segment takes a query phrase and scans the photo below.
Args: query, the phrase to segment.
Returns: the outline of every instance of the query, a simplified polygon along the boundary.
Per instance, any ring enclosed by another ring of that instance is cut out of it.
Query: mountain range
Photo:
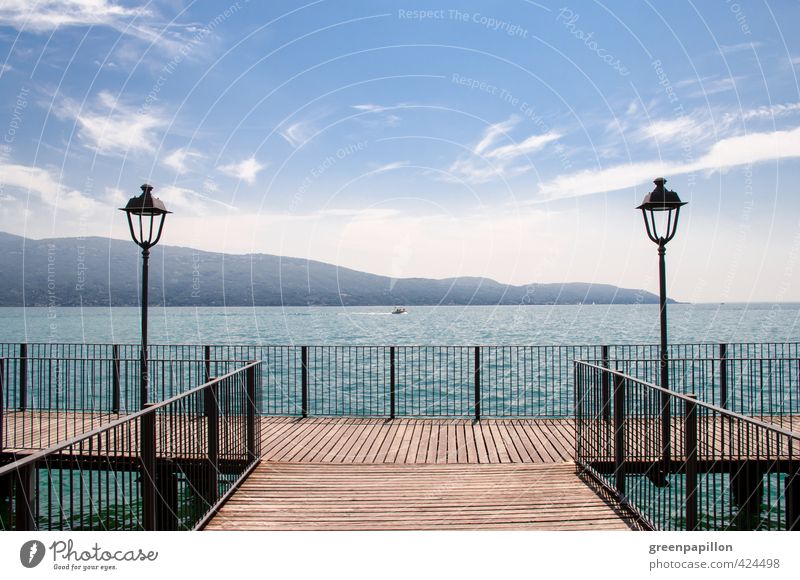
[[[390,278],[312,260],[263,254],[236,255],[201,251],[177,246],[159,245],[150,251],[149,304],[171,306],[276,306],[440,305],[592,304],[650,304],[658,302],[658,296],[642,290],[619,288],[611,285],[583,283],[533,283],[519,286],[503,284],[487,278],[463,277],[440,279],[414,278]],[[99,237],[31,239],[0,232],[0,306],[133,306],[139,304],[141,253],[132,242]]]

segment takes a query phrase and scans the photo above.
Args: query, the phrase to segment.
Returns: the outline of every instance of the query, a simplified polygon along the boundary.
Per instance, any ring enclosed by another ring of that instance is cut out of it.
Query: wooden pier
[[[637,524],[576,474],[572,456],[575,434],[572,420],[488,420],[477,423],[463,420],[315,418],[311,419],[272,418],[263,420],[262,461],[207,526],[207,530],[336,530],[505,529],[566,530],[635,529]]]

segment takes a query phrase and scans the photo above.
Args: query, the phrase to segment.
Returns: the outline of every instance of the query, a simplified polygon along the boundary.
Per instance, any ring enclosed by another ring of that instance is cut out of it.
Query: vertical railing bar
[[[112,355],[113,359],[112,366],[112,390],[111,413],[120,413],[120,360],[119,345],[114,344],[112,348]]]
[[[302,418],[307,418],[309,415],[309,391],[308,372],[308,346],[301,346],[301,412]]]
[[[685,479],[685,513],[687,530],[694,531],[698,528],[698,442],[697,431],[698,427],[696,399],[695,394],[685,393],[692,400],[685,400],[684,427]]]
[[[475,421],[480,421],[481,417],[481,383],[480,346],[474,346],[474,399]]]
[[[396,415],[396,351],[395,346],[391,346],[389,351],[390,357],[390,414],[389,412],[390,419],[395,419]]]
[[[19,345],[20,351],[18,384],[19,382],[18,405],[19,410],[24,411],[26,410],[28,405],[27,398],[27,393],[28,383],[27,379],[28,359],[28,343],[22,343]]]
[[[616,490],[621,500],[625,498],[626,489],[625,484],[625,415],[626,393],[626,382],[621,374],[614,374],[614,446],[615,482]]]
[[[156,508],[157,494],[155,469],[156,455],[156,431],[155,412],[147,412],[141,416],[141,432],[140,451],[142,498],[142,520],[145,531],[152,531],[156,529]],[[152,407],[154,403],[147,403],[142,407],[146,410]]]
[[[250,461],[256,460],[258,456],[256,446],[256,370],[257,366],[256,361],[251,361],[251,366],[246,371],[246,402],[247,408],[246,412],[247,420],[247,450]]]
[[[602,372],[602,398],[601,402],[602,408],[602,418],[606,421],[610,421],[611,409],[611,391],[610,384],[611,380],[610,373],[606,372]],[[609,367],[609,349],[608,345],[601,345],[601,352],[602,366],[608,369]]]

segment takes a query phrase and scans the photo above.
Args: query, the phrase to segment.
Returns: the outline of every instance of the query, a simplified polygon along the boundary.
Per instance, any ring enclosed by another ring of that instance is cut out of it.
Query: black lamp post
[[[161,200],[152,196],[153,186],[145,184],[141,186],[142,194],[131,198],[125,207],[120,209],[126,213],[132,239],[142,250],[143,261],[142,270],[141,317],[141,382],[140,395],[142,408],[148,403],[149,395],[149,380],[147,354],[148,288],[148,267],[150,248],[157,244],[161,236],[166,214],[170,213]]]
[[[660,361],[661,387],[669,391],[669,377],[667,343],[667,306],[665,260],[666,244],[674,237],[677,228],[680,209],[687,202],[682,202],[676,192],[669,190],[665,187],[666,179],[658,178],[654,180],[656,186],[654,190],[646,195],[641,205],[637,207],[642,213],[649,239],[658,245],[659,263],[660,311]],[[662,407],[662,428],[663,458],[666,464],[670,458],[670,431],[671,417],[668,393],[662,393],[661,401]],[[663,228],[663,232],[659,231],[659,227]]]

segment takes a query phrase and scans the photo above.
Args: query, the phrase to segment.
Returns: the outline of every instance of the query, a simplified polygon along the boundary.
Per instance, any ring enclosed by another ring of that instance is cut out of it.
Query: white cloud
[[[204,156],[198,152],[192,151],[186,148],[179,148],[172,152],[163,159],[163,164],[173,169],[179,174],[187,173],[190,169],[190,163],[192,159],[202,159]]]
[[[352,108],[360,111],[377,113],[378,112],[382,112],[390,108],[388,107],[379,105],[371,104],[359,104],[357,105],[353,105]]]
[[[98,202],[79,191],[65,187],[46,169],[30,166],[15,164],[0,164],[0,182],[4,188],[14,188],[27,192],[36,194],[42,202],[53,207],[64,208],[71,212],[77,212],[93,210],[99,206]]]
[[[673,119],[665,119],[653,121],[645,125],[636,132],[636,138],[641,141],[650,140],[655,140],[659,142],[667,142],[675,140],[682,140],[688,138],[696,138],[707,133],[704,125],[687,116],[683,116]]]
[[[670,176],[698,171],[716,171],[739,165],[752,164],[775,159],[800,157],[800,127],[791,130],[750,134],[726,138],[715,143],[704,156],[693,162],[649,161],[619,165],[597,170],[588,170],[573,174],[560,176],[542,184],[539,189],[542,198],[549,199],[578,196],[619,190],[647,182],[660,175]]]
[[[297,148],[303,145],[313,134],[315,130],[310,122],[306,121],[302,121],[293,124],[279,134],[294,148]]]
[[[747,76],[730,76],[724,77],[718,75],[690,78],[675,82],[675,89],[686,89],[685,95],[692,98],[703,98],[737,89],[738,84],[746,80]],[[679,92],[684,95],[684,90]]]
[[[392,106],[386,106],[367,103],[363,104],[352,105],[352,108],[367,113],[373,113],[369,119],[362,119],[363,122],[370,126],[374,126],[393,127],[398,125],[402,119],[398,115],[388,112],[405,107],[405,103]]]
[[[743,51],[748,50],[754,51],[757,48],[763,46],[763,43],[759,41],[754,41],[750,42],[745,42],[732,45],[719,45],[719,54],[724,56]]]
[[[540,150],[546,145],[561,138],[559,134],[552,132],[528,137],[522,141],[505,145],[498,145],[498,142],[508,137],[508,133],[519,124],[520,118],[512,117],[506,121],[490,125],[484,132],[479,142],[474,146],[470,155],[461,157],[451,164],[447,171],[450,175],[446,179],[450,181],[463,180],[472,183],[481,183],[496,179],[507,179],[525,173],[532,168],[528,163],[513,164],[518,159]]]
[[[371,172],[378,173],[390,171],[408,166],[408,162],[404,161],[398,161],[396,162],[392,162],[382,165],[378,167]]]
[[[117,27],[137,17],[151,14],[144,8],[128,8],[106,0],[40,0],[33,2],[22,0],[0,0],[0,20],[5,25],[14,27],[20,30],[27,30],[35,32],[47,32],[60,28],[72,26],[90,26],[105,25]]]
[[[482,154],[500,138],[513,129],[518,122],[517,118],[513,117],[506,121],[490,125],[485,131],[481,141],[473,148],[473,152],[478,155]]]
[[[74,119],[79,126],[78,133],[80,139],[88,147],[103,155],[124,155],[130,153],[150,152],[156,149],[158,131],[166,125],[166,121],[155,111],[139,111],[117,99],[107,91],[102,91],[98,94],[96,107],[81,107],[73,101],[67,99],[58,111],[61,115]]]
[[[551,132],[544,134],[531,136],[521,142],[498,147],[485,153],[485,157],[501,160],[511,160],[537,151],[543,148],[546,144],[559,139],[560,135]]]
[[[221,206],[233,210],[237,210],[234,206],[220,201],[209,196],[190,189],[172,185],[168,185],[160,189],[157,193],[159,198],[163,200],[168,209],[182,215],[202,215],[207,212],[209,203]]]
[[[183,25],[167,17],[162,18],[149,8],[155,3],[149,1],[146,7],[128,7],[116,0],[0,0],[0,24],[31,33],[48,34],[69,27],[93,27],[102,26],[112,28],[120,34],[146,42],[156,49],[165,51],[171,54],[181,53],[186,58],[186,47],[190,45],[198,34],[194,25]],[[137,63],[141,58],[141,50],[135,50]],[[197,46],[192,46],[193,50],[197,50]]]
[[[230,176],[244,181],[250,184],[254,183],[258,173],[263,170],[266,166],[257,161],[254,155],[237,163],[233,163],[217,167],[219,171]]]
[[[13,69],[14,68],[10,65],[4,63],[0,63],[0,75],[4,74],[4,73]]]
[[[728,114],[726,118],[732,121],[766,119],[768,120],[793,114],[800,113],[800,103],[794,103],[778,104],[760,107],[739,113],[733,114]]]

